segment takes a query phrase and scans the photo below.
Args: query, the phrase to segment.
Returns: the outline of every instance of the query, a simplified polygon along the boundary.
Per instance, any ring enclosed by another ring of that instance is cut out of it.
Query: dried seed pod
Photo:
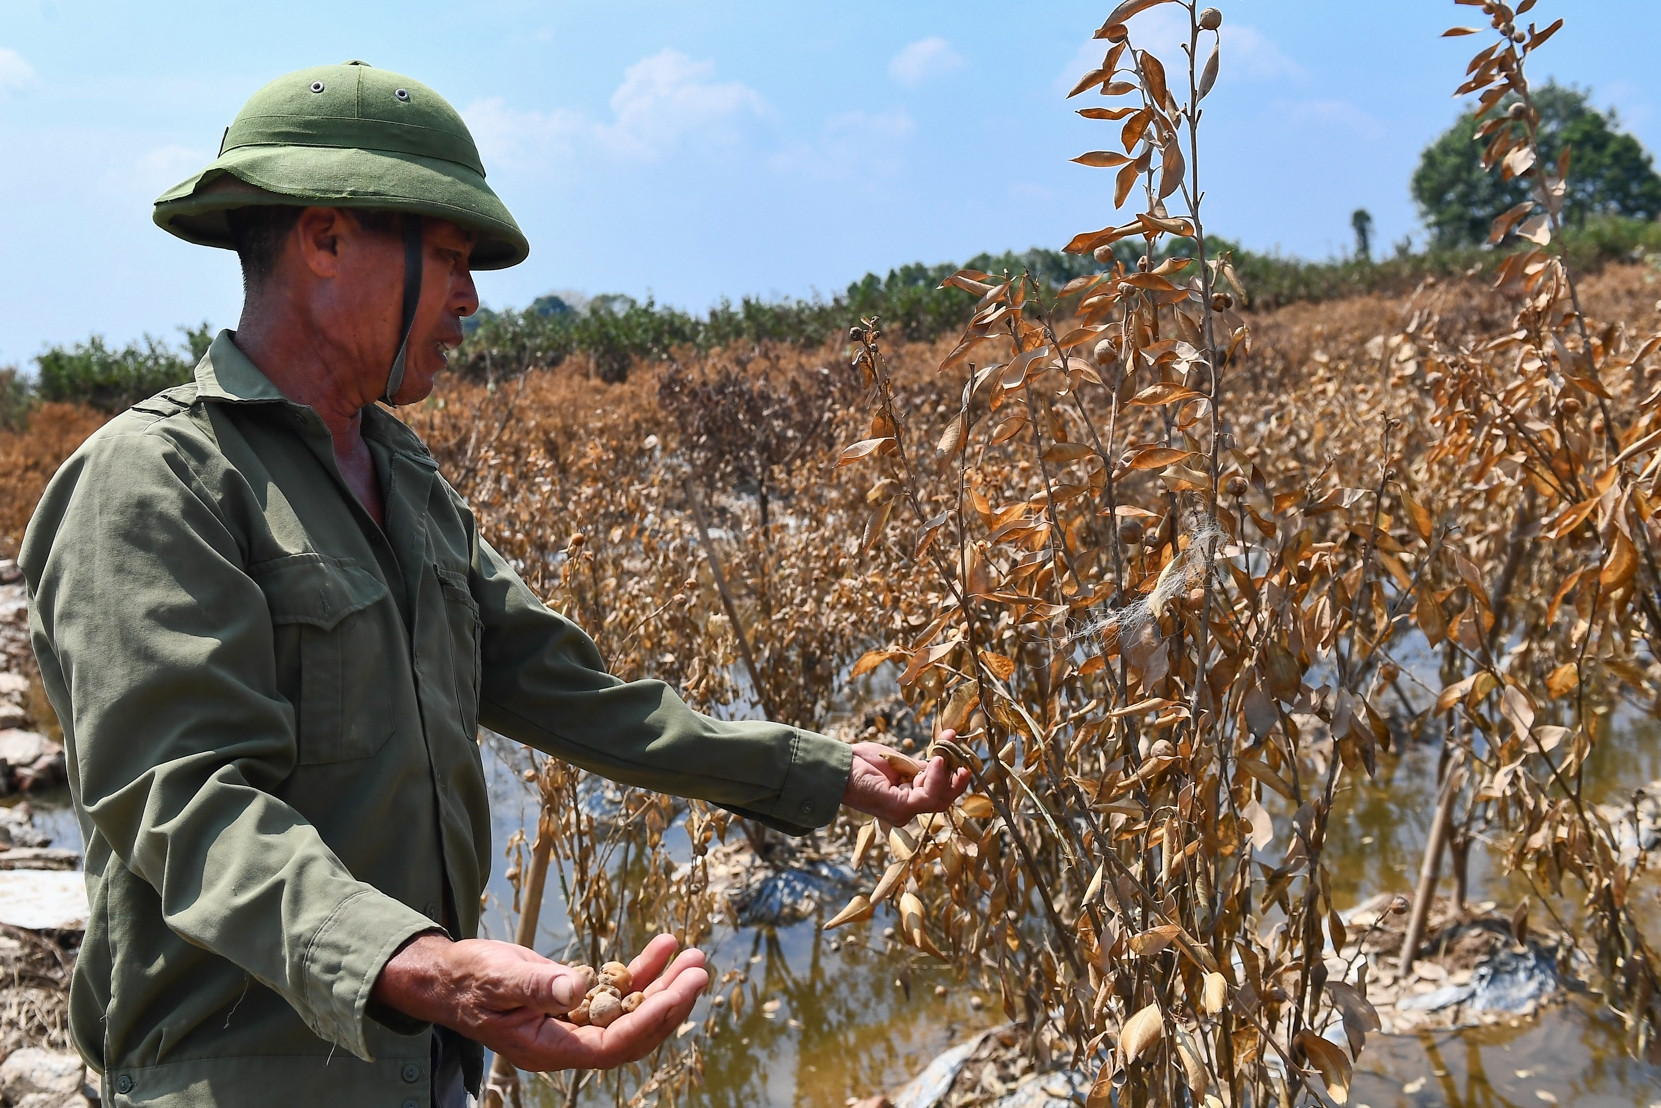
[[[599,977],[597,973],[591,966],[584,964],[577,964],[569,967],[569,969],[583,979],[585,992],[591,992],[599,983]]]
[[[602,993],[589,1001],[589,1018],[592,1025],[602,1028],[608,1026],[623,1014],[623,1002],[619,997],[610,993]]]
[[[1221,27],[1222,19],[1222,13],[1216,7],[1208,7],[1201,12],[1198,18],[1198,24],[1202,29],[1214,31]]]
[[[564,1019],[576,1026],[587,1026],[591,1021],[591,1010],[590,1003],[587,999],[564,1015]]]
[[[1176,748],[1169,740],[1161,738],[1156,740],[1149,746],[1149,759],[1166,758],[1174,758],[1177,754]]]
[[[627,966],[619,962],[612,961],[604,964],[600,972],[600,980],[602,984],[610,985],[616,988],[620,994],[632,991],[633,979],[632,973]]]
[[[637,991],[630,993],[622,998],[621,1004],[623,1013],[628,1014],[633,1012],[638,1009],[644,999],[644,993]]]
[[[895,772],[903,777],[913,778],[924,770],[924,765],[913,758],[899,751],[885,750],[882,755],[884,759]]]
[[[1247,479],[1238,473],[1229,477],[1225,483],[1225,489],[1230,496],[1239,497],[1245,494],[1249,486]]]
[[[1119,533],[1121,542],[1127,545],[1140,545],[1144,536],[1144,526],[1136,520],[1125,520],[1120,524]]]

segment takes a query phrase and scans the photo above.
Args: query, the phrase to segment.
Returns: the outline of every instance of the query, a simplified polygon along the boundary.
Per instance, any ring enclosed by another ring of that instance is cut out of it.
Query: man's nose
[[[473,315],[479,309],[479,300],[474,280],[470,268],[463,266],[453,292],[451,306],[458,316],[465,317]]]

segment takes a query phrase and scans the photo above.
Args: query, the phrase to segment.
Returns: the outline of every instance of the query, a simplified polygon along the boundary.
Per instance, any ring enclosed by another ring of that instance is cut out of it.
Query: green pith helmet
[[[474,141],[460,115],[437,92],[414,80],[355,61],[294,71],[267,84],[248,100],[224,134],[218,158],[200,173],[164,193],[154,204],[154,222],[171,233],[192,243],[227,248],[233,245],[224,213],[235,208],[279,204],[373,209],[446,219],[476,234],[473,269],[499,269],[518,264],[529,254],[528,242],[506,207],[487,184]]]

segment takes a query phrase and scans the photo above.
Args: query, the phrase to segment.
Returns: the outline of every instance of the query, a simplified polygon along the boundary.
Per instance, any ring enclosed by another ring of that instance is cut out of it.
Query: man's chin
[[[417,403],[427,398],[433,391],[436,371],[423,367],[410,366],[406,370],[404,379],[392,400],[393,406],[405,406]]]

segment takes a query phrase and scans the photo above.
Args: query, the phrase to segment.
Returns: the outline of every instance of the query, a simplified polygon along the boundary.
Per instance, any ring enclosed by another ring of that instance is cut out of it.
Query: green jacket
[[[341,482],[327,428],[311,409],[288,401],[235,346],[222,331],[188,383],[135,406],[92,436],[55,475],[31,522],[20,557],[33,598],[32,635],[47,692],[63,724],[72,790],[84,837],[91,916],[71,989],[71,1027],[80,1052],[103,1074],[106,1105],[418,1106],[428,1102],[430,1035],[424,1027],[367,1009],[372,984],[397,945],[450,914],[457,937],[474,936],[492,852],[477,728],[481,725],[627,784],[709,800],[796,834],[831,820],[848,780],[850,748],[825,736],[765,722],[720,722],[692,711],[661,681],[624,682],[608,674],[591,639],[540,601],[480,535],[473,516],[415,435],[386,411],[370,408],[363,423],[387,505],[384,534]]]

